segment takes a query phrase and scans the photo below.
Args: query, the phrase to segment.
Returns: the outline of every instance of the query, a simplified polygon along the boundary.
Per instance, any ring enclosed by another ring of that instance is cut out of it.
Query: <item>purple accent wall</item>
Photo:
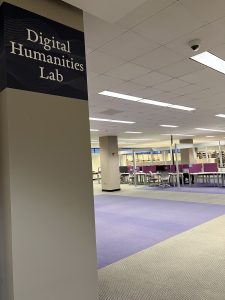
[[[156,166],[143,166],[143,172],[146,173],[152,172],[155,173],[156,171]]]
[[[190,173],[195,173],[202,172],[202,164],[192,164],[190,168],[189,169]]]
[[[203,164],[179,164],[179,171],[182,172],[184,168],[185,169],[189,169],[190,173],[196,173],[204,171],[205,172],[217,172],[218,170],[217,164],[215,163],[204,163],[206,164],[201,165]],[[137,167],[137,171],[139,170],[145,172],[143,173],[147,173],[151,172],[156,173],[156,171],[157,165],[153,165],[151,166],[147,166]],[[165,170],[169,172],[174,173],[176,172],[176,165],[165,165]],[[133,167],[132,166],[128,166],[128,172],[132,172],[133,171]]]
[[[217,163],[205,163],[203,167],[204,167],[204,172],[217,172],[218,170],[218,168]]]

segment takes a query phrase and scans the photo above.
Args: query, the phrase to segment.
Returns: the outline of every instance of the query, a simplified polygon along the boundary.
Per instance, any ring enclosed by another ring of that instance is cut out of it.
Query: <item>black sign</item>
[[[0,75],[0,89],[7,87],[12,88],[79,99],[87,100],[87,85],[85,53],[84,33],[36,14],[7,3],[3,2],[0,13],[1,36],[0,57],[1,68]]]

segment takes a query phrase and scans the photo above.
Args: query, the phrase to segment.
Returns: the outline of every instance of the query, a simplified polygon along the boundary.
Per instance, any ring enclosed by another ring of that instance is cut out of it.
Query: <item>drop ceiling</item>
[[[136,141],[133,145],[161,145],[169,142],[169,137],[160,134],[177,133],[195,135],[194,139],[199,142],[213,139],[205,137],[211,132],[201,132],[195,129],[200,127],[225,130],[225,119],[215,117],[216,114],[225,113],[225,75],[217,72],[189,59],[195,54],[188,45],[188,41],[199,38],[201,42],[199,53],[207,50],[225,60],[225,0],[179,0],[119,1],[104,1],[104,10],[97,14],[93,7],[87,5],[96,1],[80,1],[71,0],[70,3],[80,2],[87,11],[84,15],[88,78],[90,116],[98,118],[109,118],[109,115],[103,113],[112,110],[119,111],[110,118],[137,122],[133,124],[120,124],[91,121],[91,128],[101,130],[92,134],[93,141],[104,135],[117,135],[124,144],[129,144],[129,138],[150,138],[154,140],[146,143]],[[196,108],[196,111],[188,112],[160,107],[99,95],[98,93],[105,90],[116,92],[153,100],[162,101]],[[162,124],[170,124],[180,126],[177,128],[164,128],[159,126]],[[144,134],[126,134],[125,131],[140,131]],[[216,139],[224,139],[225,135],[213,133]],[[115,16],[112,4],[114,5],[119,13]],[[102,1],[97,1],[99,6]]]

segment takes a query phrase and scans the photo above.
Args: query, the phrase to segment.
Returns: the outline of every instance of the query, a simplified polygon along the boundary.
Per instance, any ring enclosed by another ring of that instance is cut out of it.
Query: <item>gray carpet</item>
[[[167,191],[155,190],[143,190],[143,186],[137,187],[137,188],[131,185],[121,185],[121,191],[115,192],[114,191],[113,195],[118,195],[123,196],[148,198],[153,199],[151,198],[158,199],[181,201],[190,202],[203,203],[214,204],[225,205],[225,195],[223,194],[208,194],[202,193],[180,192]],[[101,191],[101,185],[99,184],[94,184],[94,191],[95,195],[99,195],[106,194]]]
[[[154,246],[111,265],[99,270],[99,300],[147,300],[151,299],[180,300],[225,300],[225,216],[223,216],[164,241]]]

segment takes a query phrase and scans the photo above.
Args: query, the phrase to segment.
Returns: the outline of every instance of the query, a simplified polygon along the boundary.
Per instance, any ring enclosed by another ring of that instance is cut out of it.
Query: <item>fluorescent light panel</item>
[[[208,138],[214,138],[216,136],[205,136]]]
[[[200,63],[206,66],[224,74],[225,74],[225,61],[222,59],[214,55],[209,52],[206,51],[191,57],[191,59]]]
[[[151,100],[147,99],[143,99],[139,101],[139,102],[147,104],[155,105],[157,106],[168,107],[168,103],[163,102],[159,101]]]
[[[175,128],[179,127],[178,126],[174,125],[159,125],[162,127]]]
[[[90,117],[89,120],[94,121],[106,122],[119,123],[129,124],[133,124],[136,122],[128,121],[118,120],[110,119],[94,118]]]
[[[126,139],[122,138],[119,140],[124,141],[150,141],[154,139],[146,138],[140,139],[138,138],[139,139],[135,138]]]
[[[165,107],[170,108],[181,110],[189,111],[193,111],[197,109],[189,107],[178,105],[172,104],[164,102],[152,100],[147,99],[143,99],[138,102],[142,103],[149,104],[157,106]]]
[[[189,137],[193,137],[196,135],[182,134],[160,134],[166,136],[172,136],[170,135],[175,136],[182,136]]]
[[[139,132],[131,131],[127,131],[124,133],[133,134],[142,134],[144,132]]]
[[[189,111],[193,111],[197,109],[189,107],[178,105],[172,104],[168,104],[168,107],[171,108],[175,109]]]
[[[104,91],[99,93],[101,95],[102,95],[116,98],[128,100],[133,101],[137,101],[142,99],[143,98],[128,95],[114,92],[108,91]]]
[[[218,130],[214,129],[202,128],[194,128],[197,130],[205,131],[218,132],[225,132],[225,130]]]
[[[90,129],[91,132],[97,132],[101,130],[95,129]]]
[[[134,101],[142,103],[147,104],[164,107],[176,109],[180,110],[191,111],[195,110],[197,109],[189,107],[173,104],[168,103],[154,100],[139,98],[141,97],[132,96],[124,94],[108,91],[103,91],[98,94],[102,95],[117,98],[127,100]]]
[[[214,115],[217,117],[225,118],[225,114],[216,114],[218,115]]]

